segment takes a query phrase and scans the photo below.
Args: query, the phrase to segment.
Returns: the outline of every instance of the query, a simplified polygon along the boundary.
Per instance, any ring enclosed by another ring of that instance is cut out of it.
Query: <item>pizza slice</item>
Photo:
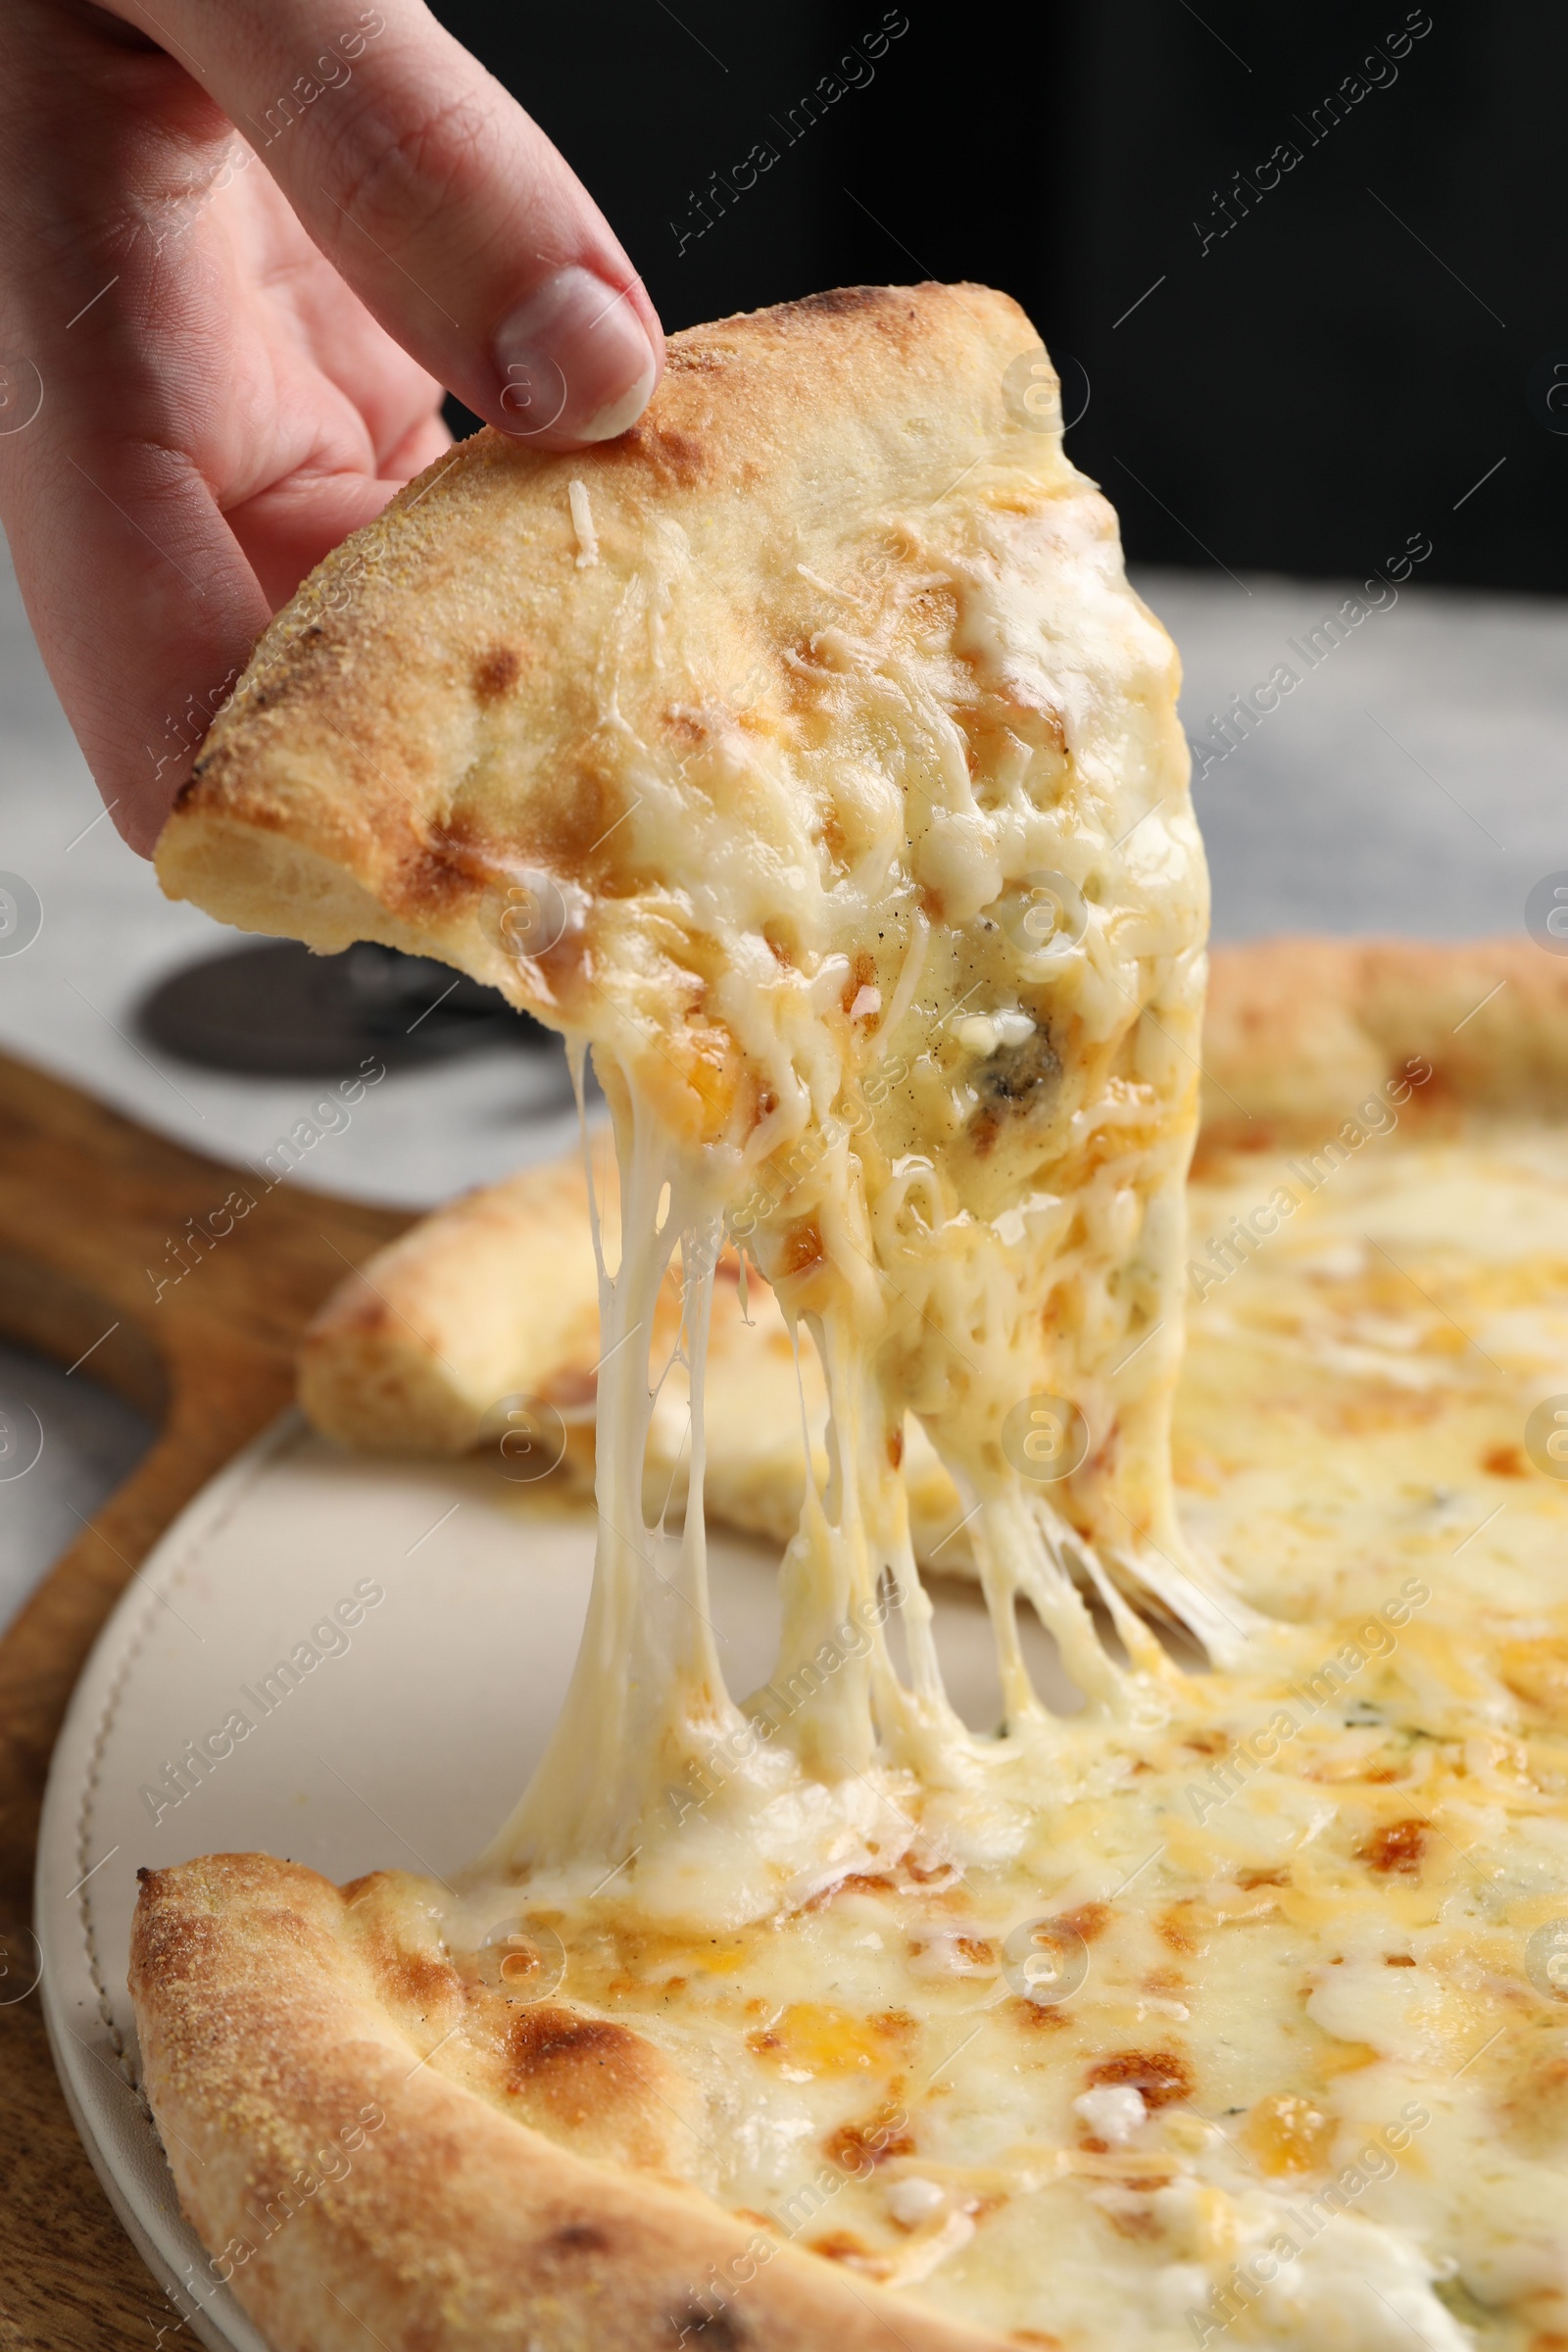
[[[1041,1722],[1013,1626],[1022,1595],[1101,1700],[1127,1706],[1165,1667],[1113,1575],[1223,1648],[1237,1616],[1210,1605],[1174,1525],[1164,1454],[1179,1338],[1181,1186],[1196,1117],[1205,892],[1168,641],[1125,584],[1111,512],[1013,390],[1033,335],[1017,307],[984,289],[924,287],[830,295],[682,337],[649,418],[592,460],[546,459],[479,434],[319,571],[264,641],[158,845],[164,885],[237,922],[333,949],[366,934],[446,956],[591,1046],[616,1125],[623,1247],[604,1293],[598,1402],[601,1565],[577,1687],[515,1837],[530,1855],[629,1851],[655,1787],[735,1728],[707,1631],[701,1512],[689,1510],[672,1609],[643,1561],[640,1492],[652,1397],[642,1348],[677,1238],[687,1275],[694,1493],[700,1489],[703,1339],[722,1229],[746,1241],[793,1325],[809,1330],[830,1398],[833,1469],[786,1555],[783,1673],[795,1672],[890,1577],[906,1602],[906,1676],[885,1644],[793,1723],[786,1740],[813,1789],[886,1757],[926,1766],[962,1745],[931,1647],[898,1471],[906,1412],[916,1412],[959,1488],[1000,1642],[1012,1740],[1027,1744]],[[614,1771],[596,1750],[605,1713],[625,1716]],[[1084,1593],[1114,1622],[1131,1669],[1109,1655]]]

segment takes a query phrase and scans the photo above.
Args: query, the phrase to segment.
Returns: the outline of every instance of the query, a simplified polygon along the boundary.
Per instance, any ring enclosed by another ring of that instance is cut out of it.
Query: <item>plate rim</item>
[[[97,1635],[72,1693],[50,1761],[40,1818],[33,1885],[33,1918],[41,1964],[39,1990],[49,2046],[68,2111],[114,2212],[172,2307],[213,2352],[270,2352],[266,2339],[224,2282],[197,2297],[185,2280],[210,2277],[208,2251],[180,2207],[163,2142],[143,2088],[140,2053],[133,2026],[123,2037],[109,2009],[93,1915],[93,1877],[86,1859],[100,1761],[123,1689],[169,1591],[236,1510],[247,1492],[279,1455],[311,1434],[300,1408],[290,1403],[189,1498],[131,1575]],[[86,2041],[71,2019],[74,2007],[98,2026],[105,2048]]]

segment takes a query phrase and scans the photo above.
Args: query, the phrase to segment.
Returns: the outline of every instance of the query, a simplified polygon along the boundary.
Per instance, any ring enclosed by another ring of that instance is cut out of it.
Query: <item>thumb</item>
[[[278,183],[310,234],[387,330],[443,384],[498,428],[544,449],[569,448],[623,432],[644,409],[662,368],[660,321],[623,249],[564,160],[521,108],[417,0],[159,0],[157,17],[137,0],[112,0],[117,12],[181,62],[234,123]]]

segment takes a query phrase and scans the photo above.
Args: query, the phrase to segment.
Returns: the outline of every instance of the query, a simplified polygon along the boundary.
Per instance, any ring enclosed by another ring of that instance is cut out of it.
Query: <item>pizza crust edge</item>
[[[1212,949],[1203,1042],[1203,1141],[1237,1142],[1250,1120],[1290,1135],[1344,1119],[1357,1093],[1374,1089],[1415,1055],[1431,1062],[1434,1080],[1422,1088],[1424,1103],[1562,1115],[1568,1108],[1568,958],[1553,957],[1527,939],[1486,938],[1449,944],[1405,939],[1289,936]]]
[[[952,2322],[765,2234],[680,2182],[587,2160],[435,2070],[379,1998],[366,1961],[344,1931],[348,1904],[366,1881],[341,1890],[306,1867],[261,1855],[228,1853],[142,1874],[130,1971],[147,2087],[184,2212],[276,2352],[329,2352],[362,2344],[368,2328],[390,2352],[494,2352],[525,2342],[547,2352],[642,2352],[688,2329],[693,2345],[802,2352],[997,2352],[1004,2339]],[[725,2304],[702,2299],[716,2265],[732,2281]],[[421,1959],[407,1955],[405,1991],[416,2008]]]
[[[523,697],[560,727],[563,682],[578,675],[581,637],[614,568],[579,543],[567,495],[574,479],[599,502],[600,534],[670,520],[693,534],[709,519],[745,549],[723,561],[757,594],[759,544],[776,537],[785,589],[805,593],[795,562],[825,540],[864,555],[872,532],[841,533],[814,481],[803,487],[799,460],[803,386],[809,386],[817,472],[830,481],[862,475],[876,515],[930,499],[984,462],[1031,481],[1047,437],[1026,433],[1008,408],[1006,369],[1039,349],[1035,328],[1011,298],[982,285],[849,287],[693,327],[669,337],[665,373],[641,420],[617,440],[564,455],[539,452],[487,426],[437,461],[320,564],[270,624],[213,727],[161,833],[154,858],[163,889],[246,931],[288,934],[326,954],[365,939],[443,958],[559,1026],[568,965],[516,954],[504,928],[514,877],[494,842],[448,823],[460,781]],[[659,741],[687,721],[655,710],[664,691],[655,676],[644,695]],[[748,696],[790,674],[779,658],[758,659]],[[563,815],[564,872],[590,855]],[[692,612],[720,610],[716,589],[689,593]],[[548,614],[517,594],[522,584],[556,599]],[[585,706],[566,730],[575,740],[597,723]],[[705,575],[721,563],[706,540],[699,553]],[[441,600],[444,631],[429,628],[430,597]],[[1052,469],[1091,496],[1056,455]]]

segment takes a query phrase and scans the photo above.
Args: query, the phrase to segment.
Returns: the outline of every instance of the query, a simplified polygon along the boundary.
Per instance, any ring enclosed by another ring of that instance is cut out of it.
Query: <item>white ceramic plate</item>
[[[76,1690],[53,1759],[40,1838],[36,1905],[45,2014],[67,2099],[106,2192],[175,2311],[217,2352],[267,2352],[182,2216],[140,2085],[139,2054],[125,1978],[137,1870],[218,1850],[264,1850],[305,1862],[338,1883],[384,1865],[446,1874],[472,1856],[503,1822],[541,1751],[574,1660],[592,1568],[593,1521],[478,1462],[431,1465],[350,1459],[288,1414],[234,1461],[182,1514],[133,1579],[100,1638]],[[767,1679],[777,1639],[776,1558],[768,1549],[716,1534],[710,1545],[714,1621],[727,1682],[739,1696]],[[995,1657],[978,1592],[952,1590],[938,1598],[939,1637],[954,1701],[972,1723],[995,1720]],[[212,1744],[236,1709],[251,1727],[203,1772],[184,1762],[187,1794],[159,1787],[192,1742]],[[381,1592],[352,1630],[332,1629],[333,1611],[367,1585]],[[290,1683],[274,1670],[304,1643],[321,1654]]]
[[[263,2352],[262,2341],[183,2220],[140,2086],[139,2057],[125,1976],[137,1870],[216,1850],[267,1850],[308,1863],[338,1882],[386,1864],[445,1874],[475,1852],[501,1823],[541,1749],[575,1656],[592,1560],[592,1521],[479,1464],[408,1465],[348,1459],[288,1414],[222,1473],[164,1537],[109,1620],[75,1693],[53,1760],[40,1839],[36,1903],[44,2006],[57,2064],[75,2122],[112,2202],[155,2276],[208,2345]],[[738,1689],[764,1679],[772,1641],[774,1560],[765,1552],[719,1541],[715,1565],[725,1663]],[[159,1786],[192,1741],[230,1751],[202,1771],[184,1763],[185,1796]],[[291,1682],[274,1670],[305,1642],[319,1656]],[[331,1622],[338,1602],[364,1611],[352,1631]],[[236,1709],[252,1728],[214,1739]]]

